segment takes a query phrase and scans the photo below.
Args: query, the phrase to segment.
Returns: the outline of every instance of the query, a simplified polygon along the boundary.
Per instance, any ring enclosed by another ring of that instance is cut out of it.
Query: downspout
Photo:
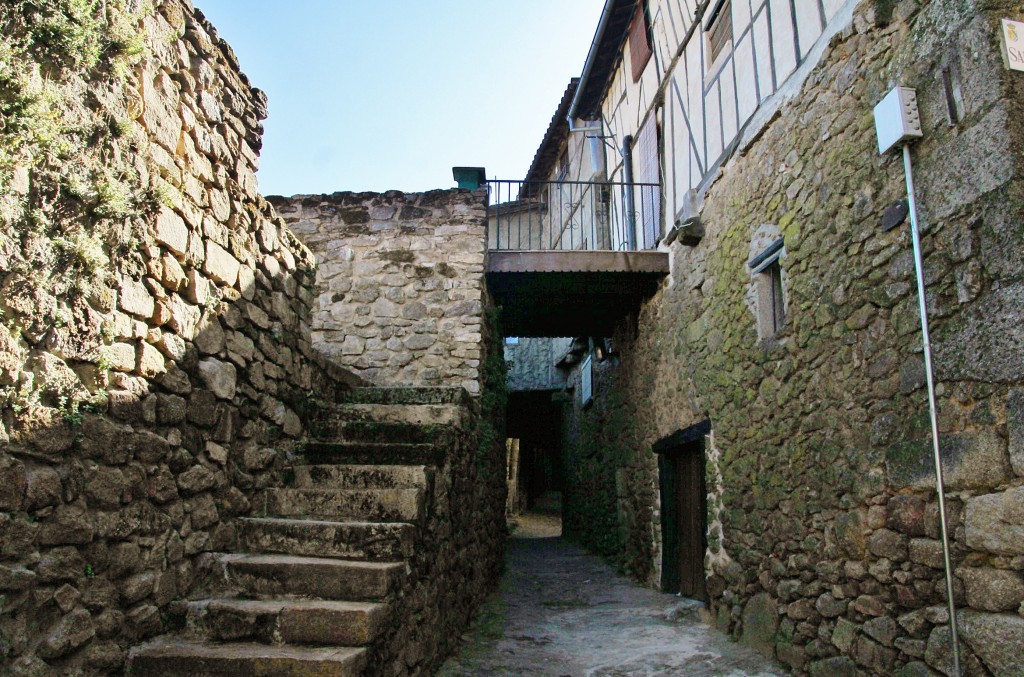
[[[582,91],[592,70],[598,47],[602,39],[617,0],[606,0],[584,67],[577,90],[574,94],[567,115],[570,132],[583,131],[600,131],[600,126],[596,129],[590,128],[576,128],[574,122],[579,101]]]
[[[628,251],[637,251],[635,226],[636,222],[635,199],[633,188],[633,166],[631,153],[633,140],[631,135],[624,136],[621,152],[623,159],[623,177],[624,205],[625,215],[624,222],[626,230],[626,239]]]

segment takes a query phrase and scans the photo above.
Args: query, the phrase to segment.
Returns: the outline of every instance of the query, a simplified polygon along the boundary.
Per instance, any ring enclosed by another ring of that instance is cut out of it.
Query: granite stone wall
[[[511,343],[506,341],[504,349],[505,360],[508,366],[508,389],[513,392],[519,392],[562,389],[565,385],[566,371],[555,366],[568,351],[573,339],[561,338],[520,338]]]
[[[188,1],[164,0],[149,12],[139,3],[5,3],[0,10],[0,95],[5,117],[0,132],[0,516],[0,673],[116,675],[131,644],[162,631],[167,605],[193,592],[197,556],[230,546],[236,536],[231,518],[249,513],[254,492],[276,483],[290,443],[304,435],[304,414],[311,392],[323,397],[360,380],[325,362],[313,348],[309,331],[315,283],[315,260],[257,193],[255,176],[266,98],[244,78],[230,49]]]
[[[313,319],[313,342],[319,351],[376,385],[462,386],[473,394],[480,394],[481,337],[484,303],[483,271],[486,231],[486,193],[457,190],[417,193],[351,193],[271,199],[290,227],[320,259],[317,275],[318,296]]]
[[[917,88],[925,137],[912,147],[922,222],[956,587],[967,674],[1012,675],[1024,661],[1024,554],[1019,523],[1024,477],[1020,457],[1024,325],[1021,315],[1024,204],[1019,180],[1024,139],[1018,114],[1024,81],[1003,68],[998,45],[999,17],[1024,15],[1024,5],[1012,2],[979,8],[971,3],[863,1],[802,88],[747,146],[738,149],[708,190],[701,218],[707,234],[696,248],[672,244],[673,275],[641,310],[637,321],[614,336],[621,363],[595,368],[593,405],[585,410],[576,399],[567,416],[567,533],[605,553],[633,576],[655,586],[661,581],[661,532],[657,460],[651,445],[707,418],[713,429],[706,441],[708,619],[726,632],[782,661],[798,674],[950,674],[938,512],[933,486],[927,404],[912,256],[907,223],[888,231],[882,227],[906,193],[900,155],[878,155],[871,109],[895,83]],[[757,281],[747,264],[767,226],[785,237],[784,280],[786,323],[774,337],[759,336]]]

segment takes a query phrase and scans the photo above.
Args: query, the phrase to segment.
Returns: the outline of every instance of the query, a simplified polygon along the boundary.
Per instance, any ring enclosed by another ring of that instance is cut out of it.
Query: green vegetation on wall
[[[0,198],[0,273],[12,273],[43,293],[61,298],[89,293],[109,279],[109,261],[127,254],[135,244],[133,234],[156,204],[137,168],[123,159],[137,155],[144,141],[134,133],[123,90],[132,68],[145,54],[139,22],[150,9],[141,3],[124,0],[21,0],[0,5]]]
[[[134,68],[146,54],[141,20],[152,10],[147,3],[131,0],[13,0],[0,4],[0,328],[17,353],[54,341],[51,330],[62,330],[60,357],[95,363],[101,372],[103,356],[95,349],[103,340],[103,328],[97,325],[96,314],[111,309],[118,271],[142,272],[139,233],[159,203],[149,186],[144,129],[134,122],[141,98],[132,84]],[[40,402],[74,415],[87,394],[78,389],[39,392],[33,383],[14,383],[13,372],[0,379],[4,407],[28,406]]]

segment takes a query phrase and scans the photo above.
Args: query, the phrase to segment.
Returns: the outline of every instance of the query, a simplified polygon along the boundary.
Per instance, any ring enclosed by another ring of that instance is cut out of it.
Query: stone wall
[[[926,137],[912,147],[921,211],[956,581],[967,674],[1010,675],[1020,669],[1024,644],[1024,558],[1018,520],[1024,476],[1020,461],[1022,382],[1022,203],[1019,178],[1024,139],[1016,111],[1024,95],[1024,80],[1002,69],[997,39],[999,16],[1022,16],[1021,3],[1001,3],[999,13],[937,0],[928,2],[861,2],[849,27],[835,38],[806,84],[754,140],[734,154],[707,193],[702,218],[707,234],[698,247],[671,246],[673,276],[642,309],[637,323],[614,336],[622,363],[595,368],[593,406],[583,410],[577,399],[567,418],[567,532],[609,555],[634,576],[654,586],[661,582],[658,470],[653,443],[708,418],[714,431],[707,441],[709,617],[719,628],[781,660],[800,674],[930,674],[949,665],[937,504],[932,486],[928,418],[914,273],[907,224],[886,232],[882,215],[906,194],[899,154],[878,157],[871,109],[895,83],[917,88]],[[748,266],[753,241],[767,233],[764,223],[784,236],[785,325],[775,338],[759,338],[755,281]]]
[[[125,2],[71,3],[56,1],[5,4],[0,10],[0,94],[5,124],[0,132],[0,478],[0,673],[115,675],[130,644],[163,631],[162,615],[170,601],[191,594],[197,555],[229,546],[235,537],[230,518],[248,513],[253,492],[277,482],[287,443],[304,435],[304,410],[312,392],[323,398],[357,379],[325,363],[311,346],[310,327],[315,261],[256,191],[255,175],[266,100],[240,73],[231,50],[188,1],[165,0],[149,13]]]
[[[376,385],[462,386],[474,395],[480,393],[481,335],[483,304],[483,268],[486,237],[486,193],[452,190],[410,194],[395,191],[384,193],[335,193],[331,195],[270,198],[291,228],[321,260],[317,273],[318,296],[313,321],[313,343],[322,353]]]
[[[504,355],[508,368],[508,389],[513,392],[562,389],[565,385],[565,371],[555,366],[567,352],[573,340],[565,338],[519,338],[516,343],[505,343]]]

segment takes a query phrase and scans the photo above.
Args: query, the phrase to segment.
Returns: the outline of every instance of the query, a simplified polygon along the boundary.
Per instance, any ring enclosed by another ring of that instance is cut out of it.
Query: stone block
[[[1006,423],[1009,441],[1009,452],[1011,468],[1018,477],[1024,476],[1024,388],[1015,388],[1010,391],[1006,403]]]
[[[136,347],[129,343],[114,343],[114,344],[103,346],[99,349],[99,354],[101,362],[108,368],[116,371],[125,372],[130,372],[135,370],[136,366]]]
[[[203,266],[203,271],[215,280],[233,288],[237,281],[240,265],[239,261],[222,247],[213,241],[206,241],[206,254]]]
[[[28,480],[24,463],[0,451],[0,512],[15,512],[21,509],[25,499]]]
[[[50,631],[37,650],[38,655],[49,660],[59,658],[79,648],[92,639],[95,634],[95,627],[90,613],[85,609],[79,608],[64,616]]]
[[[164,206],[157,215],[155,233],[156,241],[165,246],[173,253],[178,256],[184,256],[188,249],[188,228],[181,216]]]
[[[166,371],[166,361],[164,356],[157,347],[141,340],[137,348],[135,373],[146,378],[155,378]]]
[[[60,476],[57,471],[49,467],[35,467],[27,469],[25,477],[24,504],[23,510],[31,511],[46,507],[60,505],[62,498],[62,486]]]
[[[85,491],[89,505],[105,509],[114,509],[119,507],[124,493],[128,486],[123,473],[118,468],[100,467],[90,469],[86,472]]]
[[[968,546],[975,549],[996,554],[1009,555],[1024,555],[1024,487],[1014,487],[998,493],[983,495],[968,499],[965,506],[965,533]]]
[[[219,398],[229,400],[234,399],[237,381],[237,371],[233,364],[212,358],[207,358],[200,361],[198,365],[200,376],[208,389]]]
[[[864,633],[886,647],[892,647],[896,638],[903,634],[902,630],[892,618],[888,616],[882,616],[866,621],[862,626]]]
[[[1024,618],[1016,614],[997,614],[968,611],[958,612],[959,629],[963,639],[991,674],[1008,677],[1020,674],[1021,666],[1024,666]],[[937,652],[932,651],[932,642],[930,638],[929,643],[929,653],[934,656]],[[938,633],[946,628],[935,628]],[[937,665],[929,659],[929,664]]]
[[[984,429],[977,432],[940,435],[940,447],[944,480],[948,490],[975,488],[989,488],[1004,483],[1011,476],[1005,442],[992,430]],[[893,486],[924,490],[934,488],[935,477],[932,444],[929,437],[890,446],[886,453],[886,468],[889,479]]]
[[[891,529],[912,537],[925,535],[924,515],[927,502],[922,496],[911,494],[902,494],[894,497],[889,501],[887,526]]]
[[[1017,281],[1000,286],[973,303],[968,311],[955,317],[943,330],[934,342],[936,368],[944,379],[1002,382],[1015,382],[1024,371],[1024,352],[1019,349],[1024,343],[1024,323],[1020,323],[1018,310],[1024,303],[1024,282]]]
[[[940,569],[944,568],[944,558],[942,544],[940,540],[917,538],[909,540],[909,558],[911,562],[929,567],[935,569]]]
[[[816,661],[808,664],[808,670],[811,677],[863,677],[864,673],[859,669],[852,659],[844,656],[839,656]]]
[[[775,600],[765,593],[759,593],[750,598],[747,602],[742,614],[743,632],[740,638],[741,643],[751,647],[763,654],[771,657],[775,656],[775,645],[779,622],[778,606]]]
[[[956,575],[963,581],[967,602],[970,607],[984,611],[998,612],[1003,611],[1016,611],[1024,599],[1024,579],[1021,574],[1015,571],[977,567],[962,567],[956,570]]]
[[[878,529],[872,533],[868,539],[867,545],[870,552],[878,556],[901,562],[907,560],[908,550],[908,536],[886,529]]]
[[[126,277],[120,284],[118,299],[120,309],[129,314],[145,319],[152,317],[155,307],[155,300],[144,283]]]

